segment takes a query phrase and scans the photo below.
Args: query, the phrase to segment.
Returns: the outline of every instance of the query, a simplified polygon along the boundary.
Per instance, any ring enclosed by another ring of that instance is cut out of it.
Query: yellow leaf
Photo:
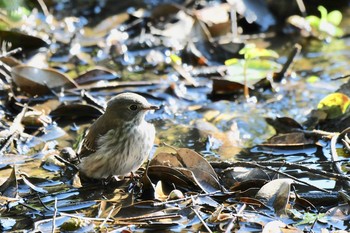
[[[345,113],[350,103],[350,100],[348,96],[344,94],[340,93],[334,93],[327,96],[320,101],[317,107],[319,109],[323,110],[328,114],[327,118],[332,119],[337,117],[340,116]]]

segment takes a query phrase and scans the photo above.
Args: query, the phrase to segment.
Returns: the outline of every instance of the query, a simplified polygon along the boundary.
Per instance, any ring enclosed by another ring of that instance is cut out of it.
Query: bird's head
[[[133,122],[136,124],[140,124],[144,118],[145,115],[148,110],[155,110],[160,108],[150,104],[143,96],[133,93],[126,92],[118,95],[113,98],[108,102],[105,114],[109,117],[115,118],[119,121],[120,120],[127,122]]]

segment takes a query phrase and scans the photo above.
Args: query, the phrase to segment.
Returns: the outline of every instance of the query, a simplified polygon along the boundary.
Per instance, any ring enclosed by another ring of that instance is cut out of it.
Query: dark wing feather
[[[90,127],[87,134],[84,138],[82,144],[81,149],[79,153],[79,158],[82,158],[88,156],[96,151],[98,146],[97,144],[98,140],[99,137],[107,133],[111,128],[112,123],[110,119],[105,118],[103,114],[102,116],[95,121]]]

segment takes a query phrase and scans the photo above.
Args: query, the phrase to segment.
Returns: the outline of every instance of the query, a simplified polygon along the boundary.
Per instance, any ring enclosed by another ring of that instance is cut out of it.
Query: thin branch
[[[285,75],[287,71],[292,64],[297,55],[299,55],[302,47],[301,46],[300,44],[295,44],[293,49],[291,53],[288,55],[288,59],[287,60],[284,64],[281,70],[278,72],[274,74],[273,79],[274,82],[281,82],[281,81]]]
[[[215,168],[224,169],[228,169],[230,168],[239,166],[244,167],[255,167],[262,166],[285,167],[307,171],[315,175],[315,174],[318,175],[329,178],[334,178],[338,180],[345,181],[350,181],[350,177],[345,175],[326,171],[312,168],[308,166],[305,166],[300,163],[293,163],[282,161],[261,161],[251,162],[240,161],[236,162],[211,162],[210,164]],[[343,160],[341,161],[330,161],[320,162],[319,164],[330,163],[348,162],[350,160]],[[312,162],[311,164],[317,164]],[[310,164],[311,163],[304,163],[306,164]]]
[[[191,208],[197,216],[204,226],[209,233],[212,233],[211,229],[210,229],[206,223],[197,210],[193,207],[191,207]]]
[[[237,215],[242,215],[242,214],[246,207],[246,204],[243,204],[235,216],[233,216],[233,217],[230,221],[225,231],[225,233],[230,233],[232,230],[234,226],[234,222],[236,221],[237,217]]]
[[[286,173],[278,171],[274,169],[267,167],[261,165],[255,162],[238,162],[234,164],[240,163],[248,165],[248,164],[252,166],[252,167],[256,167],[261,168],[261,169],[270,171],[284,176],[294,180],[299,183],[315,188],[317,190],[324,192],[330,193],[331,192],[322,188],[320,188],[309,183],[304,181],[302,181],[299,179]],[[280,164],[279,164],[280,166],[282,165]],[[239,165],[235,165],[237,166],[239,166]]]
[[[2,154],[12,142],[16,137],[22,133],[24,129],[21,123],[24,116],[28,108],[27,105],[25,105],[22,110],[15,118],[12,124],[9,129],[9,132],[7,133],[7,137],[4,141],[6,142],[0,144],[0,154]]]
[[[304,3],[303,0],[296,0],[298,7],[303,17],[306,17],[307,15],[306,8]]]
[[[66,213],[62,212],[60,212],[60,216],[65,216],[75,218],[91,221],[106,221],[106,218],[95,218],[87,217],[71,214]],[[107,222],[112,222],[115,221],[111,219],[107,219]]]
[[[20,47],[15,49],[14,49],[7,52],[2,53],[0,56],[0,58],[7,57],[20,52],[22,51],[22,48]]]
[[[52,231],[50,232],[54,233],[56,229],[56,225],[55,223],[58,210],[57,209],[57,197],[55,197],[54,208],[54,212],[52,220]]]
[[[112,214],[112,213],[115,209],[115,205],[113,205],[112,208],[108,214],[103,222],[99,225],[99,229],[101,229],[107,222],[110,218]]]
[[[333,164],[333,168],[339,175],[343,175],[343,173],[340,164],[337,162],[339,157],[338,158],[338,154],[336,150],[336,144],[338,140],[339,136],[339,134],[337,134],[333,136],[331,140],[331,146],[330,144],[331,150],[331,160],[336,163]],[[345,181],[347,182],[342,182],[349,188],[350,186],[350,180]]]
[[[201,194],[188,196],[186,197],[174,200],[171,200],[163,202],[159,202],[153,203],[153,206],[161,206],[167,204],[172,204],[184,201],[197,197],[202,197],[214,195],[222,192],[220,191],[213,191],[215,192]]]

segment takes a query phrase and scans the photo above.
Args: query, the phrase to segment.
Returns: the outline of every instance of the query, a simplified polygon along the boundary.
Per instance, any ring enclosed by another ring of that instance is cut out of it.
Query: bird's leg
[[[113,184],[114,182],[118,182],[122,180],[117,177],[119,176],[112,175],[102,180],[104,184],[104,186],[108,186],[109,184]]]

